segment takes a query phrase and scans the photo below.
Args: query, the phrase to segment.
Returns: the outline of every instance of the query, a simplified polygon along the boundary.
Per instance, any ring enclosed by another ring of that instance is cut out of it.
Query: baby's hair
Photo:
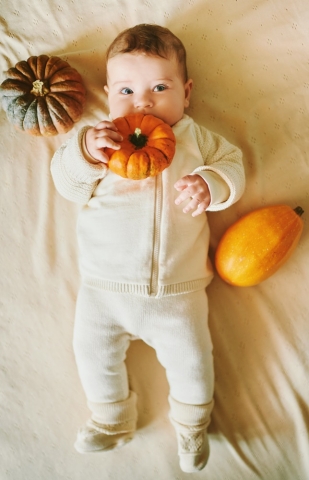
[[[119,54],[137,52],[142,52],[149,55],[158,56],[165,58],[169,58],[174,55],[175,55],[180,67],[181,72],[184,82],[188,81],[188,76],[186,62],[186,51],[184,46],[180,39],[173,34],[169,29],[155,24],[140,24],[123,31],[117,36],[108,48],[106,55],[106,59],[107,61]]]

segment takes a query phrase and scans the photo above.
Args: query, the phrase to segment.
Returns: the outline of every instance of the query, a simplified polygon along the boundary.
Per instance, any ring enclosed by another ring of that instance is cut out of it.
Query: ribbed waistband
[[[83,283],[89,286],[113,292],[136,295],[147,297],[151,297],[151,296],[159,298],[164,296],[179,295],[199,290],[204,288],[211,282],[213,275],[206,278],[198,279],[179,283],[166,285],[158,285],[156,292],[151,291],[150,285],[130,283],[113,282],[108,280],[87,276],[83,276],[82,279]]]

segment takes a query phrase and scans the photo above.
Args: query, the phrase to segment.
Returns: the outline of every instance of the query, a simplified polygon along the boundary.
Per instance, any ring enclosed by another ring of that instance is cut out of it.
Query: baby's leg
[[[85,426],[79,432],[75,447],[80,453],[108,450],[121,445],[130,439],[136,427],[137,414],[136,409],[136,394],[129,391],[126,367],[124,362],[131,337],[118,322],[115,316],[116,306],[111,304],[109,294],[98,289],[83,285],[80,290],[77,301],[74,334],[74,349],[78,370],[92,416]]]
[[[145,322],[140,333],[141,338],[155,349],[160,363],[165,367],[168,381],[170,386],[170,395],[179,402],[191,405],[198,405],[207,404],[212,401],[214,389],[213,347],[208,326],[208,301],[205,291],[201,290],[185,294],[165,297],[157,299],[149,299],[147,316],[145,316]],[[151,321],[146,317],[150,317]]]
[[[208,327],[208,303],[206,294],[204,290],[187,294],[167,297],[157,300],[158,304],[155,309],[157,317],[148,325],[150,329],[143,339],[155,348],[160,363],[165,367],[170,389],[170,415],[171,421],[176,430],[181,469],[187,472],[193,472],[201,469],[206,465],[209,454],[209,447],[207,435],[207,427],[210,422],[210,416],[213,405],[214,375],[213,367],[212,344]]]

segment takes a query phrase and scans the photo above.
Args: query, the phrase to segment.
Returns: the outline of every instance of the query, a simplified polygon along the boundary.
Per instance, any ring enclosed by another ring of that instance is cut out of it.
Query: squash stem
[[[39,80],[35,80],[33,83],[33,88],[30,92],[36,96],[45,96],[48,92],[49,94],[49,89],[48,89],[43,81]]]
[[[147,136],[142,134],[140,128],[136,128],[133,134],[132,133],[129,137],[130,142],[138,149],[143,148],[147,143]]]
[[[299,206],[294,209],[295,213],[301,217],[301,216],[304,212],[304,209],[303,211],[302,207]]]

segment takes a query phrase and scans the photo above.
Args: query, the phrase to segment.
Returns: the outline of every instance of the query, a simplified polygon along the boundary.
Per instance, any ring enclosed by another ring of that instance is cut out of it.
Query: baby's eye
[[[158,85],[154,88],[155,93],[156,92],[160,92],[163,91],[168,87],[164,86],[166,85],[160,84]]]
[[[123,88],[121,91],[122,94],[127,95],[131,94],[134,92],[129,88]]]

